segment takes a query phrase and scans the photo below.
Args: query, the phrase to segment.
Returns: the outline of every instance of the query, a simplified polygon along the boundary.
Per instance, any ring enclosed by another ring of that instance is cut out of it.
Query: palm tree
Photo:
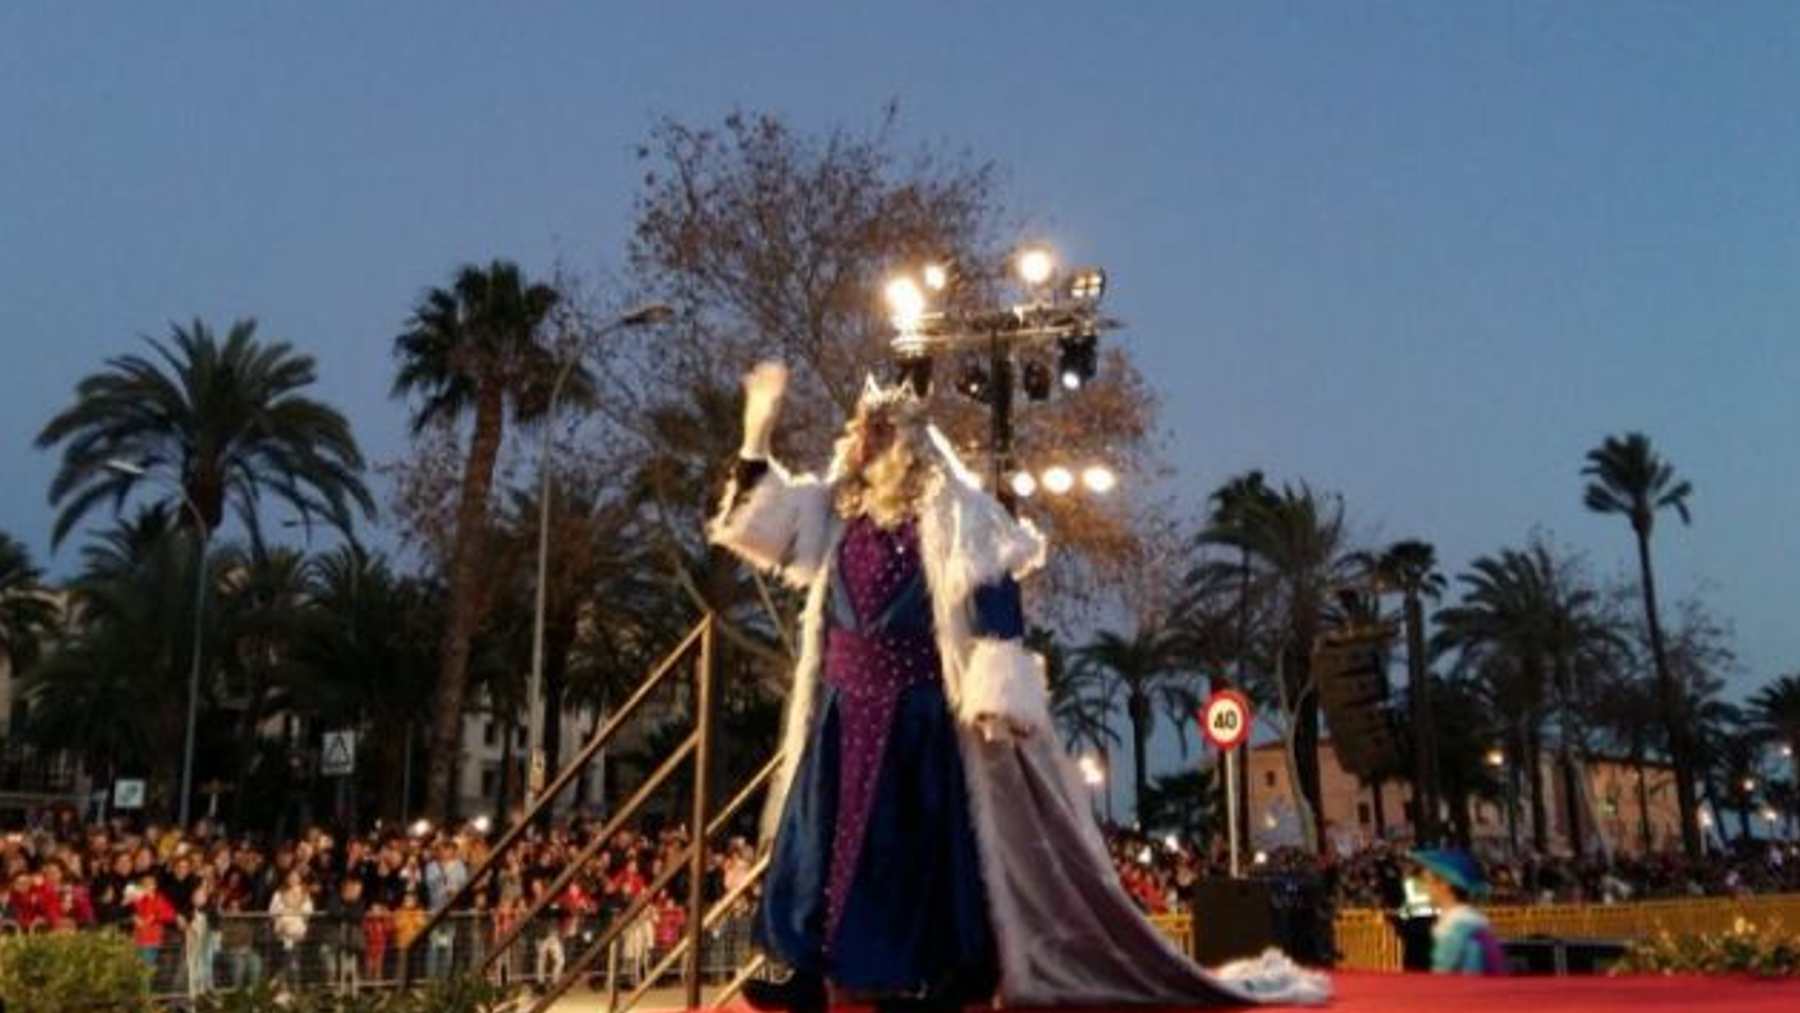
[[[1252,507],[1268,508],[1277,500],[1276,494],[1268,488],[1261,470],[1250,470],[1225,482],[1208,497],[1213,509],[1208,518],[1208,527],[1219,532],[1243,527]],[[1241,690],[1251,682],[1248,669],[1251,650],[1252,560],[1248,546],[1239,546],[1235,634],[1233,648],[1236,659],[1234,682]],[[1238,787],[1238,826],[1250,827],[1250,794],[1252,786],[1247,761],[1236,763]]]
[[[1667,659],[1658,612],[1650,542],[1657,511],[1673,508],[1685,524],[1692,522],[1687,500],[1693,491],[1690,481],[1676,481],[1674,467],[1659,457],[1644,434],[1634,432],[1621,437],[1610,437],[1588,453],[1581,473],[1590,480],[1584,489],[1584,505],[1596,513],[1625,515],[1636,539],[1645,616],[1677,785],[1683,845],[1690,860],[1701,856],[1701,843],[1697,825],[1697,803],[1691,778],[1693,746],[1685,715],[1681,711],[1681,694]]]
[[[109,359],[105,369],[78,382],[74,403],[50,420],[35,440],[39,449],[66,444],[48,498],[61,509],[52,533],[57,544],[94,508],[109,503],[115,512],[152,470],[175,482],[200,514],[201,541],[219,526],[229,506],[255,528],[257,507],[265,493],[287,504],[308,521],[316,517],[348,531],[354,507],[372,518],[376,506],[361,477],[364,463],[346,419],[334,409],[301,393],[316,381],[315,361],[284,341],[258,341],[253,320],[238,320],[221,341],[198,319],[189,328],[174,326],[168,343],[146,339],[155,356],[125,355]]]
[[[1326,629],[1331,599],[1356,567],[1356,558],[1347,551],[1348,536],[1341,498],[1322,496],[1303,484],[1245,502],[1228,523],[1209,527],[1200,537],[1200,543],[1234,549],[1250,558],[1252,598],[1268,618],[1260,649],[1268,659],[1274,698],[1286,719],[1288,760],[1292,779],[1300,788],[1298,803],[1311,811],[1303,826],[1309,846],[1316,851],[1323,842],[1323,817],[1318,759],[1319,731],[1318,697],[1310,660],[1314,643]]]
[[[1641,677],[1618,673],[1606,683],[1596,698],[1605,704],[1589,708],[1592,722],[1602,728],[1635,769],[1639,814],[1639,833],[1642,853],[1649,854],[1654,850],[1648,771],[1651,754],[1661,749],[1663,728],[1654,683]]]
[[[401,822],[412,813],[404,796],[412,732],[422,701],[431,697],[437,666],[434,632],[441,626],[445,594],[433,580],[395,575],[385,558],[350,545],[310,559],[306,569],[307,605],[286,680],[292,705],[328,726],[380,731],[367,738],[370,762],[359,766],[359,779],[366,770],[374,784],[374,813]]]
[[[1413,780],[1419,818],[1418,839],[1423,842],[1436,840],[1438,834],[1437,821],[1440,800],[1438,754],[1434,722],[1437,711],[1433,705],[1427,665],[1422,598],[1439,599],[1445,587],[1445,578],[1436,569],[1435,547],[1421,540],[1402,540],[1389,545],[1373,563],[1378,586],[1399,591],[1403,596],[1404,617],[1407,636],[1408,690],[1414,748]]]
[[[1716,811],[1725,802],[1736,811],[1739,823],[1739,841],[1751,840],[1751,816],[1760,780],[1761,745],[1749,717],[1742,709],[1730,704],[1719,704],[1711,710],[1715,716],[1700,723],[1701,753],[1706,762],[1702,776]],[[1725,836],[1721,826],[1721,839]]]
[[[1091,642],[1077,650],[1077,666],[1085,678],[1104,680],[1109,694],[1116,693],[1125,699],[1127,717],[1131,725],[1134,767],[1134,810],[1140,818],[1149,784],[1147,770],[1148,742],[1154,726],[1157,703],[1179,725],[1194,708],[1194,694],[1176,678],[1179,654],[1168,631],[1153,624],[1141,624],[1129,638],[1111,630],[1099,630]]]
[[[1791,674],[1774,679],[1748,700],[1750,713],[1763,739],[1780,744],[1792,766],[1791,775],[1795,784],[1800,784],[1800,674]]]
[[[13,673],[21,673],[35,662],[44,638],[56,628],[60,612],[41,584],[42,572],[33,563],[25,546],[5,533],[0,533],[0,654],[8,663]]]
[[[124,771],[149,772],[155,804],[173,803],[181,753],[165,744],[180,741],[185,715],[184,674],[190,665],[192,642],[179,632],[191,628],[197,559],[193,541],[177,536],[167,510],[155,504],[141,509],[135,518],[97,537],[84,553],[88,566],[74,583],[71,610],[78,621],[25,676],[22,693],[29,702],[25,738],[44,749],[68,750],[82,757],[89,768],[113,777]]]
[[[396,398],[420,397],[410,419],[415,434],[433,426],[451,426],[467,415],[473,418],[447,568],[451,603],[440,641],[440,666],[432,723],[426,806],[428,817],[441,822],[448,809],[468,682],[470,643],[482,619],[482,564],[486,555],[493,476],[508,419],[531,423],[544,413],[557,362],[538,332],[560,298],[551,286],[528,282],[515,264],[497,260],[484,268],[469,264],[458,271],[450,289],[432,288],[415,307],[406,330],[394,340],[398,369],[392,390]],[[591,377],[580,367],[571,376],[567,391],[578,398],[591,387]]]
[[[1104,672],[1091,665],[1073,663],[1062,644],[1052,631],[1044,627],[1033,627],[1026,635],[1026,646],[1044,659],[1051,719],[1069,749],[1076,750],[1085,745],[1101,751],[1119,743],[1120,739],[1110,722],[1115,703],[1113,696],[1115,685]]]
[[[1433,723],[1436,741],[1437,778],[1452,821],[1452,836],[1464,848],[1473,847],[1473,831],[1470,821],[1472,803],[1476,800],[1501,801],[1504,797],[1499,773],[1488,759],[1499,718],[1486,705],[1482,688],[1472,680],[1457,680],[1432,677]]]
[[[1222,772],[1215,766],[1193,768],[1158,776],[1146,791],[1139,821],[1146,832],[1174,835],[1187,846],[1204,850],[1208,841],[1219,831],[1223,818],[1222,809],[1225,802],[1221,780]]]
[[[1576,757],[1580,744],[1574,716],[1578,701],[1576,677],[1595,668],[1596,657],[1619,647],[1617,635],[1597,616],[1594,591],[1571,582],[1545,546],[1537,543],[1526,550],[1504,550],[1497,556],[1478,557],[1460,579],[1465,589],[1460,604],[1437,612],[1439,631],[1433,642],[1439,651],[1459,651],[1459,668],[1472,669],[1490,681],[1490,694],[1500,712],[1515,715],[1518,752],[1530,775],[1535,845],[1543,852],[1548,845],[1542,783],[1537,775],[1541,744],[1541,724],[1547,701],[1555,696],[1562,715],[1560,746],[1568,797],[1571,845],[1578,855],[1582,850],[1581,777]]]
[[[292,661],[294,644],[303,631],[308,611],[310,563],[301,551],[284,547],[271,548],[254,540],[248,547],[229,546],[217,554],[216,566],[221,573],[218,608],[213,623],[221,646],[217,651],[222,679],[237,710],[232,742],[236,747],[233,822],[242,822],[250,794],[250,777],[258,756],[258,729],[266,716],[294,703]]]

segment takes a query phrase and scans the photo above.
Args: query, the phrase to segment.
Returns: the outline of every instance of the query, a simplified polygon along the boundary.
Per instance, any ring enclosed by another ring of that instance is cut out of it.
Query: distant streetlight
[[[208,525],[201,511],[180,482],[164,478],[160,482],[173,490],[193,517],[196,548],[195,569],[194,625],[192,642],[178,814],[179,823],[185,831],[189,824],[197,719],[197,706],[200,675],[206,579],[206,551],[209,535]],[[115,458],[105,462],[104,467],[117,474],[135,479],[151,478],[148,469],[142,464]]]
[[[1056,495],[1066,494],[1073,488],[1075,480],[1073,474],[1068,468],[1060,466],[1052,466],[1044,471],[1041,478],[1041,485],[1049,492]]]
[[[1078,766],[1086,784],[1096,789],[1105,783],[1105,772],[1098,759],[1091,755],[1083,755],[1078,762]]]
[[[1485,758],[1488,765],[1496,768],[1504,766],[1505,762],[1505,757],[1502,750],[1496,748],[1489,750],[1486,754]]]
[[[564,386],[584,356],[586,346],[578,344],[562,365],[551,390],[546,412],[540,460],[541,483],[532,663],[528,700],[528,798],[534,801],[543,788],[545,773],[543,734],[544,703],[542,687],[546,605],[548,538],[552,492],[551,479],[553,422]],[[635,308],[586,336],[584,341],[592,341],[618,330],[666,322],[674,317],[674,308],[662,303],[652,303]]]

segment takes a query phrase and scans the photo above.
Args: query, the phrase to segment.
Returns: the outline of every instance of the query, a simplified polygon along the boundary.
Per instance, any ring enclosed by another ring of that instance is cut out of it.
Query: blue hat
[[[1411,852],[1409,857],[1418,865],[1440,877],[1453,886],[1472,896],[1487,893],[1488,886],[1479,863],[1468,853],[1459,849],[1419,849]]]

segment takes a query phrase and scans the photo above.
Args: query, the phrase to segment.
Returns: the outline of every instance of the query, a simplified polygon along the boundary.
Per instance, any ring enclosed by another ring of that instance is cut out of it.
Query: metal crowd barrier
[[[348,995],[397,988],[406,980],[415,982],[480,971],[497,983],[545,986],[556,981],[578,953],[595,939],[609,916],[603,913],[571,917],[548,914],[531,921],[483,971],[501,927],[490,912],[456,912],[409,948],[402,948],[394,926],[366,918],[351,923],[323,912],[305,916],[281,916],[264,913],[217,915],[203,933],[170,926],[161,947],[139,952],[152,969],[152,993],[161,1000],[180,1000],[276,982],[295,992],[333,991]],[[686,983],[686,965],[658,972],[658,967],[685,936],[658,935],[653,921],[642,917],[613,943],[606,962],[587,977],[590,988],[609,991]],[[704,984],[725,984],[750,956],[750,923],[748,914],[735,914],[709,930],[701,976]]]

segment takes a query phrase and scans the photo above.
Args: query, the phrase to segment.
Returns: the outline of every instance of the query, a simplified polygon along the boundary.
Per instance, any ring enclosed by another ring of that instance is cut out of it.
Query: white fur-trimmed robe
[[[1001,975],[1000,1000],[1006,1005],[1223,1004],[1323,1001],[1330,992],[1323,976],[1302,971],[1275,953],[1208,974],[1180,953],[1139,912],[1122,887],[1089,807],[1088,794],[1051,728],[1042,662],[1017,640],[976,638],[970,627],[970,597],[979,586],[1029,574],[1043,564],[1046,542],[1029,523],[1015,520],[967,474],[940,434],[932,430],[938,465],[922,499],[918,520],[921,554],[930,595],[947,699],[954,710]],[[807,592],[801,651],[787,708],[781,767],[765,810],[764,836],[773,831],[809,735],[821,678],[825,605],[833,557],[844,526],[835,512],[833,480],[792,475],[771,460],[768,471],[740,503],[737,489],[727,489],[725,507],[709,527],[710,539]],[[1030,736],[989,741],[974,723],[987,713],[1030,728]]]

